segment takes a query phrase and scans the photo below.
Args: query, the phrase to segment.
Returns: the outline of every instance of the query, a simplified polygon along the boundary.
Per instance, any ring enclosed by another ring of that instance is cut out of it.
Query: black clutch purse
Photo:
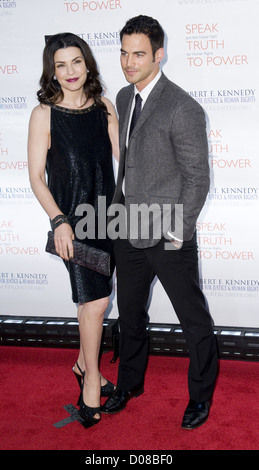
[[[92,247],[80,242],[73,240],[73,245],[74,249],[73,258],[70,258],[70,261],[74,263],[88,268],[106,276],[110,276],[110,255],[109,253],[96,248]],[[46,252],[54,255],[59,256],[55,249],[54,236],[53,232],[49,230],[48,234],[48,238],[45,250]]]

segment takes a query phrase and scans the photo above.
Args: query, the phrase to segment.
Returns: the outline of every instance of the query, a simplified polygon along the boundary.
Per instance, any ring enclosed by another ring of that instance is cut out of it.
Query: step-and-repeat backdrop
[[[0,73],[0,315],[71,317],[76,316],[76,306],[72,303],[68,277],[62,261],[44,253],[49,220],[32,193],[28,179],[27,148],[28,123],[31,111],[37,103],[36,98],[41,73],[44,36],[66,31],[76,33],[86,40],[92,49],[99,66],[108,97],[114,102],[116,94],[126,83],[120,67],[120,50],[119,31],[128,18],[141,14],[153,16],[159,20],[166,33],[166,56],[162,66],[164,72],[173,81],[185,89],[204,109],[206,114],[211,174],[211,185],[206,204],[197,224],[201,283],[216,325],[259,327],[259,252],[258,248],[259,216],[258,188],[259,184],[259,158],[257,145],[259,124],[258,89],[259,78],[258,55],[258,26],[259,4],[256,0],[45,0],[41,2],[33,0],[0,0],[0,34],[1,38]],[[177,318],[159,282],[155,280],[150,299],[150,321],[157,323],[178,323]],[[118,315],[116,301],[116,278],[107,317],[115,319]]]

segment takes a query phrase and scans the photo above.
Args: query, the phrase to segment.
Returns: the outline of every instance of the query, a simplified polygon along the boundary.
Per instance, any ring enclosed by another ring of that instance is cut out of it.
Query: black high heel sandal
[[[72,370],[78,382],[80,389],[80,394],[77,402],[77,406],[79,406],[81,402],[82,388],[84,378],[84,374],[85,374],[81,369],[77,361],[76,364],[76,365],[78,369],[80,372],[80,374],[76,373],[73,366]]]
[[[110,397],[113,393],[116,387],[115,386],[112,382],[107,379],[106,378],[107,382],[105,385],[101,386],[101,396],[104,397]]]
[[[116,387],[115,386],[111,381],[107,380],[107,382],[105,385],[101,386],[101,397],[110,397],[114,391]],[[85,372],[83,372],[78,364],[78,362],[76,362],[76,365],[78,369],[80,372],[80,374],[76,373],[73,366],[72,370],[78,382],[80,389],[80,394],[78,399],[77,406],[79,406],[81,402],[81,395],[82,383]]]
[[[80,398],[81,396],[79,413],[84,422],[82,423],[85,428],[88,428],[95,425],[99,423],[101,419],[101,415],[100,406],[98,407],[91,407],[85,404],[83,400],[83,390],[85,374],[83,376],[83,382],[80,396]],[[95,417],[96,414],[100,414],[98,418]]]

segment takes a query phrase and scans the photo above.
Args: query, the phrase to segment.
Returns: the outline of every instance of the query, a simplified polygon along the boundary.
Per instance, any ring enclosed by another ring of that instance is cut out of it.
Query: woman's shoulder
[[[45,129],[49,134],[50,124],[50,106],[43,104],[39,104],[33,108],[30,118],[30,128],[41,131]]]
[[[32,114],[41,116],[48,115],[49,115],[50,111],[50,106],[46,104],[40,104],[36,106],[35,106],[32,111]]]
[[[32,111],[31,114],[31,119],[35,121],[49,120],[50,116],[50,106],[44,104],[40,104],[36,106],[35,106]]]
[[[110,115],[113,115],[115,112],[115,108],[112,102],[111,101],[111,100],[104,96],[102,96],[101,99],[106,106],[107,110]]]
[[[108,109],[112,107],[113,107],[113,105],[111,101],[111,100],[104,96],[101,96],[101,99],[104,103]]]

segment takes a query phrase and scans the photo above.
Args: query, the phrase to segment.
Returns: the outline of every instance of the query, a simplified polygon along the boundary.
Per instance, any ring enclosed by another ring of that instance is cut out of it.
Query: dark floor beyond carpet
[[[146,377],[145,394],[131,400],[124,411],[113,416],[103,415],[100,424],[86,430],[78,421],[70,422],[57,428],[54,424],[64,420],[70,416],[65,406],[70,405],[76,406],[78,395],[78,386],[72,373],[72,367],[77,357],[77,351],[69,349],[21,348],[20,347],[0,347],[0,384],[1,390],[0,413],[0,449],[5,450],[234,450],[258,450],[259,446],[259,362],[220,361],[220,372],[209,419],[204,425],[193,431],[181,429],[182,417],[188,402],[187,380],[188,358],[150,356]],[[101,370],[104,376],[116,382],[118,362],[111,363],[112,353],[108,352],[102,355]]]

